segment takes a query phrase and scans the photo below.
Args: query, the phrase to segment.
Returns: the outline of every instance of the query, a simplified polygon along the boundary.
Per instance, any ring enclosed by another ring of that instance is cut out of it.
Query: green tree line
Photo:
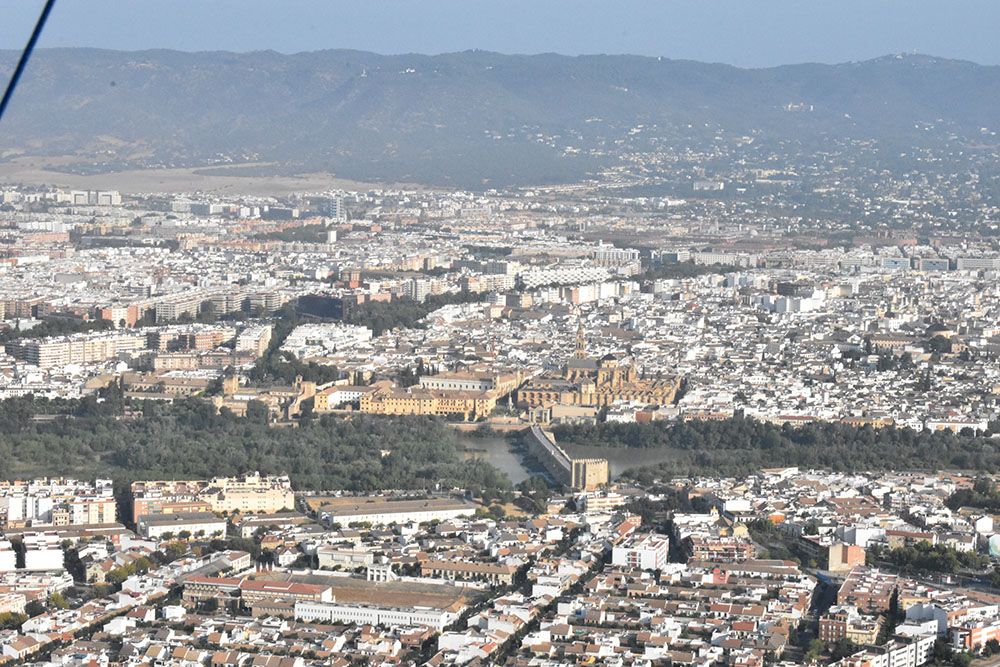
[[[713,475],[743,475],[763,468],[793,466],[844,471],[901,469],[955,469],[993,471],[1000,469],[1000,442],[984,436],[955,434],[950,431],[915,431],[909,428],[858,426],[827,422],[811,422],[800,426],[776,425],[747,418],[737,417],[718,421],[662,421],[638,424],[608,423],[597,425],[567,425],[554,428],[558,442],[565,444],[668,450],[669,461],[656,466],[647,466],[629,473],[636,479],[649,481],[662,476]]]
[[[739,267],[728,265],[715,264],[711,265],[697,264],[690,260],[681,262],[667,262],[659,264],[647,269],[641,276],[641,280],[648,281],[663,279],[677,279],[692,278],[704,275],[715,274],[722,274],[739,271]]]
[[[481,301],[483,296],[472,292],[462,291],[461,292],[430,295],[422,303],[406,297],[387,302],[375,301],[367,302],[351,308],[343,318],[343,322],[369,327],[376,337],[386,331],[398,328],[422,328],[421,320],[430,313],[446,305]]]
[[[962,507],[975,507],[993,513],[1000,512],[1000,495],[997,491],[995,482],[985,476],[976,480],[971,488],[957,490],[946,499],[945,503],[951,510],[957,510]]]
[[[964,552],[942,545],[931,545],[927,543],[919,543],[913,546],[885,549],[874,548],[870,549],[869,557],[872,562],[885,561],[905,572],[938,572],[948,574],[954,574],[964,570],[981,572],[989,566],[990,560],[988,556],[974,552]]]
[[[167,404],[143,402],[141,418],[124,419],[108,406],[110,401],[96,403],[93,411],[40,420],[33,417],[43,412],[46,401],[27,397],[0,402],[0,478],[45,475],[109,476],[121,482],[154,478],[203,478],[258,470],[267,474],[289,473],[296,488],[365,491],[385,489],[429,489],[436,485],[487,488],[507,488],[510,484],[495,467],[481,461],[463,461],[455,434],[436,418],[400,418],[360,415],[346,421],[328,416],[307,421],[298,428],[270,428],[263,419],[252,417],[240,418],[225,409],[218,415],[210,403],[194,398]]]
[[[272,327],[272,336],[267,349],[248,374],[249,379],[256,385],[272,383],[291,385],[300,375],[304,380],[324,384],[340,378],[339,370],[334,367],[322,365],[312,362],[306,363],[285,352],[279,350],[291,332],[303,322],[296,302],[289,302],[277,311]]]
[[[39,324],[27,329],[21,330],[12,327],[0,330],[0,344],[8,343],[23,339],[34,339],[55,336],[59,336],[85,332],[104,331],[113,329],[113,323],[106,320],[85,320],[66,317],[51,317],[42,320]]]

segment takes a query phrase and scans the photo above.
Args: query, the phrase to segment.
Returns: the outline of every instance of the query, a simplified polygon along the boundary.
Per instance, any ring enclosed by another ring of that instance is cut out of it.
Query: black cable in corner
[[[0,120],[2,120],[3,116],[21,76],[32,53],[49,15],[55,3],[55,0],[46,0],[45,4],[32,32],[28,42],[19,59],[17,65],[4,93],[2,100],[0,100]]]

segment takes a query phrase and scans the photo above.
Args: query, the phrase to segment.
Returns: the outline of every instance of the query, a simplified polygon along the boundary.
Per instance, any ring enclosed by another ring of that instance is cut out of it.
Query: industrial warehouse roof
[[[400,499],[380,496],[362,497],[318,498],[310,499],[310,505],[316,508],[321,512],[343,516],[362,515],[384,513],[403,513],[429,511],[441,511],[467,509],[474,509],[478,506],[471,502],[458,498],[404,498]]]

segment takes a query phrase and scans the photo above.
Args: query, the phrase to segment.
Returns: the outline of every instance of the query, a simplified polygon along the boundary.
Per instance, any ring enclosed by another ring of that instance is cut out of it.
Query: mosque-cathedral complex
[[[555,405],[566,405],[604,407],[619,401],[627,401],[651,405],[667,405],[673,401],[680,386],[680,377],[675,376],[652,378],[642,378],[635,363],[622,363],[616,356],[609,354],[597,359],[588,355],[582,324],[577,334],[576,351],[573,357],[566,362],[560,375],[545,375],[529,380],[517,392],[518,403],[523,407],[534,408]]]

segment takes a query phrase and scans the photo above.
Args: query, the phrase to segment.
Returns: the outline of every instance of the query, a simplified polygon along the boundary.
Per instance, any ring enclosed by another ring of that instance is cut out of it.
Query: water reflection
[[[461,447],[465,449],[463,456],[465,460],[479,459],[488,462],[505,474],[514,485],[528,478],[534,474],[531,470],[527,468],[518,452],[514,450],[512,443],[505,438],[493,436],[483,437],[476,437],[458,433],[458,439]]]
[[[501,437],[477,437],[459,433],[458,438],[461,446],[465,448],[463,455],[466,460],[481,459],[491,464],[507,475],[511,482],[516,484],[533,475],[542,472],[526,467],[526,462],[510,441]],[[608,459],[611,474],[613,479],[628,469],[645,466],[650,466],[670,461],[670,452],[654,449],[608,448],[602,447],[566,444],[562,445],[568,454],[576,458],[598,457]]]
[[[627,470],[642,467],[652,466],[671,461],[671,452],[658,449],[630,448],[617,448],[566,444],[562,444],[563,449],[571,456],[577,458],[599,457],[608,459],[610,472],[613,479]]]

